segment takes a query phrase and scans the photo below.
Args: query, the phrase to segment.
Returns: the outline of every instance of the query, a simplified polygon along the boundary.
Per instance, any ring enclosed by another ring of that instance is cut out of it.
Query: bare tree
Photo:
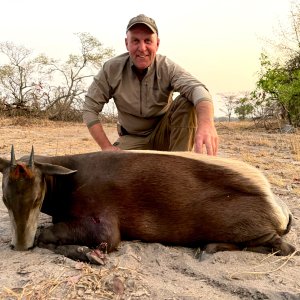
[[[75,110],[80,111],[83,101],[83,96],[86,92],[87,78],[93,76],[95,70],[101,68],[104,61],[113,55],[113,49],[109,48],[104,48],[102,44],[95,38],[88,33],[78,33],[76,34],[80,41],[81,51],[79,55],[71,54],[66,62],[62,64],[54,61],[45,61],[45,66],[46,64],[58,84],[52,86],[48,86],[45,92],[44,98],[47,103],[47,108],[46,110],[49,115],[50,119],[69,119],[69,113]]]
[[[32,58],[32,51],[22,46],[17,46],[10,42],[0,43],[0,54],[7,59],[7,63],[0,66],[0,87],[2,102],[6,107],[6,109],[20,109],[25,110],[39,108],[39,103],[41,96],[40,92],[41,84],[41,80],[43,72],[37,59]]]
[[[48,115],[50,119],[57,119],[61,120],[72,119],[75,113],[81,120],[81,109],[83,101],[83,95],[86,93],[87,79],[94,75],[102,65],[104,61],[113,55],[113,49],[104,47],[96,38],[87,33],[78,33],[75,35],[79,38],[80,46],[80,50],[78,54],[70,54],[67,60],[64,62],[50,58],[43,54],[32,59],[32,51],[22,46],[17,46],[10,42],[0,43],[0,54],[6,57],[7,63],[0,66],[0,87],[1,107],[13,108],[19,110],[31,110],[43,111]]]
[[[228,118],[228,122],[232,121],[231,120],[232,115],[234,112],[236,106],[237,100],[237,95],[235,94],[230,94],[226,95],[224,94],[220,94],[221,99],[222,97],[224,108],[219,109],[226,114],[224,115]]]

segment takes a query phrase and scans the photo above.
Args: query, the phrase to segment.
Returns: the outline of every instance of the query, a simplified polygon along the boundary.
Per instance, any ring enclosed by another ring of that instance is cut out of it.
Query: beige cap
[[[135,25],[138,24],[143,24],[150,28],[154,33],[158,34],[158,30],[155,21],[151,18],[150,18],[143,14],[141,14],[135,17],[130,20],[127,26],[126,32]]]

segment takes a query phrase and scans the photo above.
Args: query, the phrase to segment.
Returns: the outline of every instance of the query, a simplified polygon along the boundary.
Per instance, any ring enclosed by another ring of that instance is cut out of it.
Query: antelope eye
[[[39,200],[39,196],[38,198],[37,196],[33,202],[33,205],[32,205],[34,208],[38,206],[40,202]]]

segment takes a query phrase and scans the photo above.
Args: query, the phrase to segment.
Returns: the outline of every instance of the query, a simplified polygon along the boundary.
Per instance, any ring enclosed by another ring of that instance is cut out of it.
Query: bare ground
[[[37,248],[27,252],[18,252],[10,250],[10,225],[6,209],[1,200],[0,207],[0,299],[171,299],[300,299],[300,256],[279,257],[248,252],[224,252],[205,257],[201,262],[195,258],[195,249],[176,247],[167,247],[160,244],[146,244],[139,242],[123,242],[119,250],[109,255],[106,266],[96,266],[75,262],[44,249]],[[246,161],[260,169],[270,180],[274,193],[287,203],[294,216],[294,225],[285,239],[300,248],[300,134],[283,134],[254,129],[250,124],[225,124],[217,124],[220,137],[220,156],[237,158]],[[98,147],[91,138],[85,126],[81,124],[59,123],[44,121],[29,121],[25,119],[0,119],[0,157],[9,158],[10,148],[13,143],[17,157],[28,154],[34,144],[36,154],[47,155],[70,154],[97,151]],[[112,142],[117,137],[114,125],[105,127]],[[43,214],[39,223],[44,224],[51,220]]]

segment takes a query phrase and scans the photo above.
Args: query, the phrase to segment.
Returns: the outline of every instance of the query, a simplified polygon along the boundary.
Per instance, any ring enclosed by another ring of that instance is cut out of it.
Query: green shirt
[[[165,56],[157,54],[155,59],[152,65],[148,67],[145,77],[140,81],[135,72],[129,53],[125,53],[107,61],[99,72],[95,77],[86,95],[83,110],[83,119],[88,127],[100,122],[98,116],[102,110],[104,105],[111,99],[113,99],[118,111],[118,121],[126,130],[129,134],[143,135],[147,135],[154,129],[160,118],[168,109],[173,100],[172,96],[173,92],[177,92],[184,97],[196,105],[199,101],[207,100],[212,101],[211,95],[203,84],[190,74]]]

